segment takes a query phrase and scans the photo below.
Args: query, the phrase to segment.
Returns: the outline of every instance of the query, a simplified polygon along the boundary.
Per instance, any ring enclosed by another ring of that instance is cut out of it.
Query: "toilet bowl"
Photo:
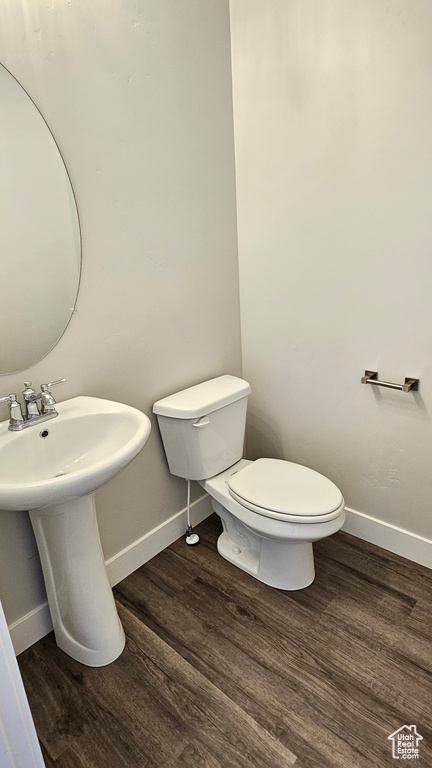
[[[251,390],[248,383],[237,377],[226,375],[199,384],[158,401],[152,409],[157,416],[166,455],[171,473],[189,480],[196,479],[212,498],[212,506],[221,519],[223,528],[217,544],[218,550],[223,557],[260,581],[282,590],[299,590],[311,584],[315,577],[312,543],[333,534],[341,528],[345,520],[344,501],[341,492],[332,481],[312,469],[285,460],[262,458],[252,462],[242,458],[245,427],[247,398]]]
[[[223,532],[217,542],[218,552],[226,559],[262,582],[282,590],[297,590],[307,587],[313,582],[315,574],[312,543],[337,532],[345,522],[344,501],[336,486],[317,472],[290,462],[273,459],[260,459],[254,462],[243,460],[216,476],[200,483],[212,498],[212,507],[222,520]],[[250,501],[253,494],[251,487],[256,478],[258,494],[256,500],[262,501],[268,493],[269,504],[275,507],[275,487],[270,486],[276,473],[286,484],[277,486],[277,492],[284,501],[276,511]],[[243,499],[230,487],[232,482],[233,487],[248,489],[248,499]],[[310,489],[314,482],[329,493],[326,500],[319,495],[318,488]],[[294,491],[287,481],[290,475],[298,478]],[[304,482],[304,495],[301,502],[298,497]],[[289,511],[281,512],[282,506],[286,506]],[[268,485],[263,481],[268,472]]]

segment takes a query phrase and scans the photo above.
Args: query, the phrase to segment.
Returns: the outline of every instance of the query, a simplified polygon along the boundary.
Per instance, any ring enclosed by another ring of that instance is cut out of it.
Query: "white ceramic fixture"
[[[107,575],[97,525],[94,497],[95,490],[119,473],[141,450],[149,437],[151,426],[147,416],[135,408],[107,400],[83,396],[56,404],[58,415],[54,420],[33,426],[22,432],[8,431],[8,422],[0,423],[0,510],[29,510],[39,551],[57,644],[70,656],[89,666],[102,666],[114,660],[123,650],[125,640]]]
[[[338,531],[345,521],[344,501],[340,490],[328,479],[312,469],[284,460],[262,458],[253,462],[242,459],[245,427],[247,398],[251,390],[248,383],[236,377],[227,375],[196,385],[157,402],[154,406],[171,472],[181,477],[198,480],[212,498],[212,506],[222,520],[223,532],[218,540],[218,551],[223,557],[261,581],[279,589],[296,590],[309,586],[315,577],[312,543]]]

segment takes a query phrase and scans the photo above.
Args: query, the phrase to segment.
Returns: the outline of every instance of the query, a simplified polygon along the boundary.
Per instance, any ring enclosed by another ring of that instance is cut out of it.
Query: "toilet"
[[[330,480],[314,470],[285,460],[262,458],[252,461],[242,458],[246,419],[247,399],[252,389],[247,382],[235,376],[224,375],[188,388],[158,401],[152,408],[157,417],[170,472],[174,475],[198,482],[211,497],[213,509],[221,518],[223,530],[216,544],[220,555],[261,582],[282,590],[299,590],[312,584],[315,574],[312,543],[331,535],[340,529],[345,521],[344,500],[340,491]]]

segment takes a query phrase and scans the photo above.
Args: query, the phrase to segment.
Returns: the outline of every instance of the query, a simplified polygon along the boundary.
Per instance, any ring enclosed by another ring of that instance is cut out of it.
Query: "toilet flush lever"
[[[202,428],[208,425],[210,422],[209,418],[207,416],[203,416],[205,417],[202,417],[197,421],[192,424],[192,426],[198,428]]]

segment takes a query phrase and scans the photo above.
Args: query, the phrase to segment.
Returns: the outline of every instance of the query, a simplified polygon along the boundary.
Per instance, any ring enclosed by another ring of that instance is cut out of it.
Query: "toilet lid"
[[[289,516],[301,517],[305,519],[328,514],[337,511],[343,503],[342,494],[334,483],[319,473],[304,466],[283,460],[271,459],[258,459],[231,476],[227,482],[231,495],[244,505],[265,515],[278,517]]]

